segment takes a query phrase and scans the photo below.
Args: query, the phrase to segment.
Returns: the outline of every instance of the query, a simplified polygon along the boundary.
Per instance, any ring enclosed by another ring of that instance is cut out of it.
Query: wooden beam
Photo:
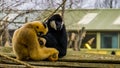
[[[22,65],[9,64],[0,64],[0,68],[26,68],[26,66]],[[51,67],[39,66],[34,66],[37,68],[62,68],[60,67]]]
[[[90,67],[94,68],[93,67],[97,68],[95,67],[99,68],[97,67],[102,68],[118,68],[120,67],[119,62],[120,64],[120,56],[111,55],[99,54],[86,53],[81,51],[77,51],[69,50],[68,48],[67,55],[65,57],[61,58],[59,58],[59,60],[55,62],[47,61],[23,61],[29,64],[34,66],[41,67],[41,66],[44,67],[52,67],[54,68],[59,67],[57,68],[62,67],[69,67],[67,68],[72,67]],[[14,68],[14,65],[17,65],[24,68],[25,67],[21,64],[19,64],[3,57],[0,57],[0,62],[1,66],[3,63],[4,65],[8,64],[8,66],[13,66]],[[3,53],[6,55],[14,57],[16,56],[12,53]]]
[[[59,61],[55,62],[45,61],[25,61],[30,64],[38,67],[43,67],[41,66],[46,67],[96,67],[105,68],[118,67],[120,66],[119,64],[112,64],[108,63],[110,64],[106,63],[89,63],[83,62],[85,63],[81,62],[65,62]],[[7,66],[12,66],[14,67],[19,66],[17,67],[21,66],[19,67],[24,67],[26,66],[16,64],[15,62],[12,62],[8,60],[4,60],[4,64],[2,61],[2,65],[5,64],[3,65],[7,64]],[[0,63],[1,63],[1,62],[0,61]]]
[[[65,57],[61,58],[59,58],[59,61],[68,62],[80,62],[93,63],[112,63],[116,64],[120,63],[120,56],[111,55],[97,54],[92,54],[84,53],[86,54],[81,53],[78,51],[69,51],[69,53],[67,53],[67,55]],[[11,53],[12,54],[7,54],[7,53],[4,55],[8,55],[14,57],[15,57],[15,55]]]

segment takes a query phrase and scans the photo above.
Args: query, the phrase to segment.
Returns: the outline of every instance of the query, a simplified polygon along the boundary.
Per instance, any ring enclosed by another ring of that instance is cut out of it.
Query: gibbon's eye
[[[36,26],[37,29],[40,29],[38,28],[40,27]]]

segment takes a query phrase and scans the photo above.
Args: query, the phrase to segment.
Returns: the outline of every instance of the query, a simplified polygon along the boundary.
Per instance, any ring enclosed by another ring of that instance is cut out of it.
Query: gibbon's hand
[[[44,38],[38,37],[38,40],[41,47],[44,47],[46,43],[46,39]]]

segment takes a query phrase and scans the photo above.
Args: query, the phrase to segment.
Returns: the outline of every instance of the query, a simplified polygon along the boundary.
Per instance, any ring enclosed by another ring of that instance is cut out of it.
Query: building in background
[[[71,36],[71,33],[76,33],[73,35],[77,35],[78,30],[81,30],[82,27],[85,27],[87,32],[85,37],[82,42],[81,48],[87,50],[89,50],[85,48],[85,43],[87,43],[91,38],[95,38],[94,39],[91,45],[92,50],[106,50],[110,51],[110,52],[115,50],[118,51],[120,50],[120,9],[78,9],[74,10],[65,10],[64,17],[64,23],[65,23],[68,34],[68,39],[70,34]],[[39,17],[41,17],[41,21],[43,19],[42,16],[47,14],[45,13],[47,12],[48,14],[47,10],[44,14],[43,10],[41,15],[41,11],[37,10],[31,13],[25,14],[15,19],[14,22],[9,22],[8,28],[13,31],[13,29],[15,29],[21,26],[22,25],[18,25],[18,23],[21,24],[25,23],[25,18],[28,17],[28,21],[38,20],[36,19]],[[15,12],[11,12],[10,15],[10,17],[14,17],[16,13]],[[0,12],[0,18],[4,17],[6,14],[2,12],[1,14]],[[76,41],[76,39],[73,40]],[[76,44],[71,44],[74,45]],[[12,33],[11,34],[12,36]]]
[[[65,11],[65,20],[64,18],[66,26],[66,27],[68,31],[68,32],[73,33],[73,32],[77,33],[77,31],[81,29],[83,27],[85,27],[87,32],[86,35],[87,36],[83,39],[81,48],[85,49],[84,48],[84,46],[86,42],[92,38],[95,38],[92,44],[91,45],[92,49],[95,50],[109,50],[111,51],[116,50],[120,50],[120,9],[82,9],[78,10],[73,10]]]

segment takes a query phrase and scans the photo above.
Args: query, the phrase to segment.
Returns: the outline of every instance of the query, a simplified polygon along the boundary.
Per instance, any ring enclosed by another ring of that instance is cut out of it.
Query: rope
[[[12,58],[8,56],[1,53],[0,52],[0,56],[13,61],[14,62],[24,65],[27,67],[31,68],[35,68],[35,67],[25,62]]]

